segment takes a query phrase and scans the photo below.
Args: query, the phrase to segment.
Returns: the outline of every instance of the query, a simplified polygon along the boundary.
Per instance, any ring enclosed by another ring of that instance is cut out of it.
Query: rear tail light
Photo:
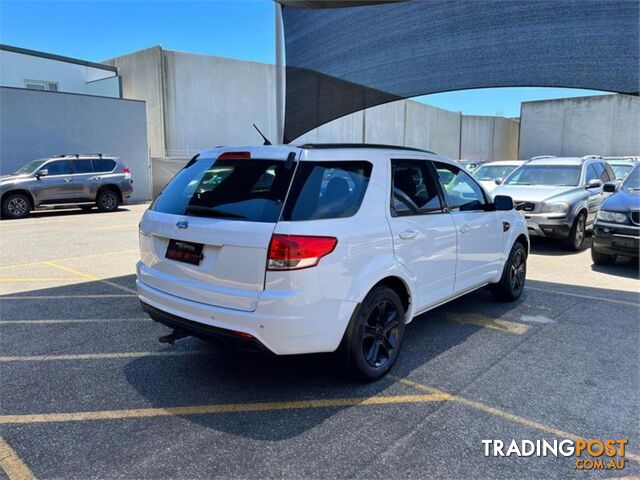
[[[337,243],[337,239],[333,237],[273,234],[269,245],[267,270],[290,270],[301,269],[316,266],[321,258],[327,255],[333,251]]]
[[[131,177],[131,171],[129,167],[124,167],[125,180],[126,179],[130,179]]]

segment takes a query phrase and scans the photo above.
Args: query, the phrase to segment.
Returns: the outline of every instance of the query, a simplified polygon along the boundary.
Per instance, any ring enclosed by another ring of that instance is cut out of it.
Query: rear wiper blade
[[[186,210],[186,214],[193,214],[197,216],[219,217],[222,218],[229,218],[246,219],[247,217],[242,215],[218,210],[214,208],[198,206],[194,205],[189,205]]]

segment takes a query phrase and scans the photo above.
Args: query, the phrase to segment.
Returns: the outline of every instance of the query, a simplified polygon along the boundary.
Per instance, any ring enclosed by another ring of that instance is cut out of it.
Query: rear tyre
[[[586,214],[583,212],[578,215],[578,216],[574,222],[569,235],[566,239],[565,243],[570,250],[574,251],[578,251],[582,249],[585,242],[586,232]]]
[[[365,381],[377,380],[386,374],[394,365],[398,357],[404,336],[405,324],[405,313],[401,299],[395,291],[385,286],[377,286],[366,297],[359,308],[354,314],[347,329],[343,343],[343,352],[348,368],[359,379]]]
[[[527,254],[525,246],[520,242],[516,242],[513,246],[504,267],[500,281],[496,284],[492,285],[491,288],[495,296],[499,301],[510,302],[517,300],[521,295],[524,289],[526,278],[526,266]]]
[[[120,204],[120,200],[118,194],[114,191],[110,189],[104,189],[99,191],[97,196],[96,203],[99,210],[103,212],[111,212],[116,211]]]
[[[600,265],[610,265],[614,263],[616,259],[616,256],[597,252],[592,245],[591,250],[591,254],[592,260],[595,264]]]
[[[8,194],[3,200],[1,210],[2,218],[13,219],[25,218],[29,213],[31,209],[31,204],[29,199],[25,194],[19,193]]]

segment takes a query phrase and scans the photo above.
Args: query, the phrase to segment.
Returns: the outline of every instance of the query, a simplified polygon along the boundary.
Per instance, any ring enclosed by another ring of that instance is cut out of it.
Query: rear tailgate
[[[161,291],[197,302],[245,311],[254,311],[264,287],[267,252],[273,231],[279,218],[294,170],[291,162],[286,162],[286,157],[277,159],[255,159],[247,152],[239,152],[238,158],[228,151],[216,159],[200,159],[189,164],[170,182],[143,217],[140,228],[141,261],[138,274],[142,282]]]
[[[141,279],[145,284],[167,293],[198,302],[246,311],[254,311],[264,284],[267,249],[275,224],[180,216],[157,212],[149,211],[142,220],[140,240],[142,263],[139,273]],[[203,244],[202,258],[198,266],[166,258],[170,239]],[[188,221],[188,228],[179,228],[177,224],[184,226]]]

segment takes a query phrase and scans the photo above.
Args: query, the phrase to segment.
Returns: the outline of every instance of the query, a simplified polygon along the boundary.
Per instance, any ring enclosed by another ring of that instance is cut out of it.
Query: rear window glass
[[[152,210],[166,213],[259,222],[276,222],[279,218],[294,168],[286,169],[286,161],[272,160],[227,159],[214,161],[208,160],[199,160],[181,170],[167,186],[153,204]]]
[[[115,163],[113,160],[105,159],[94,159],[93,161],[94,171],[99,172],[108,172],[112,171],[115,167]]]
[[[297,221],[351,217],[358,211],[369,183],[372,167],[371,163],[364,161],[356,161],[336,162],[332,161],[316,162],[302,161],[298,166],[295,177],[283,215],[283,220],[290,221]]]

